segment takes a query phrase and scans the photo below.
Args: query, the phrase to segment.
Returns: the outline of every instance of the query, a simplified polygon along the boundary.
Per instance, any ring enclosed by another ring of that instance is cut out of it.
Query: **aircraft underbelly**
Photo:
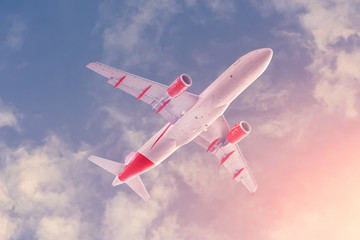
[[[173,125],[166,125],[146,143],[140,148],[139,152],[145,156],[150,160],[157,165],[159,164],[179,148],[184,145],[190,142],[195,138],[216,120],[226,110],[227,106],[223,106],[215,109],[211,107],[211,99],[202,102],[187,113]]]
[[[255,50],[235,63],[205,90],[199,97],[197,104],[192,108],[182,117],[176,121],[174,125],[169,124],[165,126],[146,143],[139,151],[142,154],[155,164],[154,166],[159,164],[168,157],[180,147],[190,142],[194,139],[202,132],[208,128],[218,117],[222,115],[231,102],[254,81],[258,78],[266,68],[268,64],[268,51],[258,56]]]

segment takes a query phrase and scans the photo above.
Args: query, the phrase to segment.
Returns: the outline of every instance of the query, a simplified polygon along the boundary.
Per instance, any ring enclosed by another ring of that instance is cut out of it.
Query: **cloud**
[[[353,44],[351,40],[360,29],[359,27],[351,23],[355,20],[352,16],[356,15],[353,5],[359,5],[355,2],[338,3],[334,2],[330,7],[328,3],[323,2],[310,8],[308,13],[301,17],[301,21],[305,29],[311,32],[314,38],[314,45],[312,49],[313,62],[308,68],[316,81],[314,93],[314,97],[318,100],[326,104],[330,112],[344,112],[346,117],[355,119],[358,115],[357,102],[360,84],[359,71],[354,62],[360,60],[360,48]],[[342,48],[332,47],[342,40]]]
[[[267,4],[265,8],[259,4],[254,4],[262,11],[277,11],[284,13],[285,17],[292,23],[297,22],[305,32],[303,39],[304,43],[299,45],[307,50],[311,58],[312,62],[305,68],[312,74],[312,78],[315,83],[313,94],[315,99],[324,104],[328,112],[337,112],[343,114],[348,118],[357,118],[358,114],[358,105],[360,82],[358,67],[354,67],[355,62],[359,60],[359,36],[360,26],[357,24],[360,19],[356,11],[360,5],[358,1],[316,1],[308,0],[306,1],[272,1],[272,7]],[[292,34],[296,42],[300,42],[297,34]]]
[[[214,156],[210,156],[206,157],[206,151],[201,152],[197,152],[193,151],[191,155],[188,154],[189,149],[183,149],[175,154],[176,160],[169,163],[173,173],[181,177],[181,178],[192,190],[195,194],[205,200],[210,197],[210,198],[214,198],[214,197],[218,191],[222,191],[223,195],[229,194],[228,190],[222,188],[222,184],[219,184],[219,182],[227,183],[231,184],[231,175],[223,169],[219,167],[218,163],[218,159]],[[214,179],[214,173],[217,176]],[[207,162],[212,161],[211,164]]]
[[[145,131],[151,126],[151,129],[160,129],[162,122],[160,119],[156,119],[154,115],[152,120],[150,120],[146,113],[145,115],[140,111],[133,111],[129,117],[125,108],[121,109],[113,105],[109,106],[103,106],[99,108],[97,117],[101,118],[102,129],[107,132],[109,132],[106,142],[103,143],[108,146],[108,151],[113,152],[117,152],[118,146],[126,146],[125,151],[133,151],[141,147],[141,146],[154,132],[149,132]],[[130,152],[126,152],[124,157]],[[135,121],[132,119],[134,118],[138,119]],[[113,134],[114,131],[118,134]]]
[[[14,108],[7,105],[2,102],[0,98],[0,128],[5,127],[10,127],[15,129],[18,131],[20,131],[19,120],[21,118],[21,114],[17,113],[17,112]]]
[[[146,230],[150,227],[160,210],[160,206],[155,202],[153,200],[149,200],[149,202],[145,202],[141,199],[137,198],[131,198],[127,197],[124,192],[118,192],[117,196],[107,202],[106,209],[104,214],[103,229],[104,234],[103,239],[146,239]],[[121,186],[124,188],[127,186]]]
[[[176,38],[175,43],[184,38],[187,42],[191,37],[191,29],[187,29],[181,21],[174,24],[174,21],[178,21],[182,16],[185,11],[196,9],[190,17],[190,20],[202,23],[210,20],[219,19],[223,20],[229,18],[229,13],[233,13],[235,8],[233,0],[219,1],[220,0],[202,1],[195,1],[155,0],[146,1],[140,0],[121,4],[114,1],[108,0],[103,3],[99,8],[99,20],[94,31],[101,31],[103,35],[103,53],[105,62],[110,63],[121,61],[122,67],[126,68],[135,67],[155,71],[154,68],[160,68],[159,74],[163,74],[176,68],[179,61],[174,57],[172,53],[175,49],[174,44],[168,41],[169,37]],[[153,63],[157,63],[161,61],[161,68]],[[204,61],[198,57],[199,63]],[[118,12],[113,10],[118,8]]]
[[[164,29],[172,15],[176,14],[179,10],[178,4],[173,0],[153,0],[149,1],[139,1],[126,4],[120,8],[128,10],[126,11],[119,11],[113,18],[113,23],[104,29],[103,44],[105,59],[108,63],[115,60],[122,56],[124,66],[128,67],[136,65],[140,63],[149,63],[160,59],[164,57],[160,41],[164,32]],[[100,18],[103,19],[112,11],[108,6],[119,7],[107,1],[100,8]],[[97,24],[102,26],[102,23]]]
[[[45,217],[40,220],[39,225],[36,232],[37,239],[42,240],[53,240],[62,239],[75,240],[80,238],[79,234],[80,224],[79,220],[75,220],[70,218],[52,217]]]
[[[149,189],[150,189],[149,193],[151,197],[147,202],[144,201],[125,185],[126,184],[120,186],[121,189],[114,198],[107,200],[106,207],[104,214],[102,230],[104,239],[147,239],[148,232],[152,227],[157,218],[161,218],[168,205],[176,194],[174,187],[174,177],[164,168],[156,168],[147,173],[142,175],[142,179],[146,179],[146,182],[153,184]],[[125,194],[127,190],[132,193]]]
[[[235,8],[234,7],[234,2],[231,0],[224,0],[226,1],[218,0],[212,0],[210,1],[203,1],[203,3],[207,5],[213,12],[222,13],[226,13],[233,12]]]
[[[195,223],[191,223],[184,225],[180,225],[176,215],[167,215],[163,220],[161,225],[157,228],[152,231],[152,236],[151,240],[171,239],[176,240],[197,239],[220,240],[230,240],[230,238],[225,235],[216,233],[211,229],[206,229],[201,227]]]
[[[233,0],[222,0],[224,1],[218,0],[185,0],[185,3],[187,7],[194,7],[198,4],[202,4],[203,5],[214,13],[215,13],[219,16],[225,17],[224,13],[225,14],[227,14],[235,11],[234,2]]]
[[[6,39],[4,42],[4,45],[9,48],[16,50],[20,50],[22,48],[24,40],[24,33],[26,29],[26,25],[20,17],[13,17],[11,21],[10,28],[7,34]]]
[[[294,88],[294,83],[290,82],[286,82],[278,86],[271,82],[270,79],[265,76],[262,76],[261,79],[256,81],[256,83],[252,84],[250,89],[246,89],[246,91],[241,94],[241,104],[235,106],[240,110],[248,110],[267,111],[277,109],[283,109],[283,107],[289,104],[291,99],[290,97],[292,92]]]
[[[344,153],[341,145],[335,152],[321,153],[322,156],[326,158],[326,164],[331,167],[324,168],[324,164],[314,163],[312,167],[313,171],[306,172],[300,171],[294,173],[298,182],[303,184],[296,183],[297,189],[294,193],[296,197],[295,199],[288,199],[282,203],[281,212],[278,217],[273,219],[274,224],[270,233],[271,239],[283,240],[284,239],[298,239],[311,239],[315,238],[324,239],[337,239],[341,238],[350,239],[358,239],[360,235],[360,231],[358,227],[360,223],[360,208],[358,204],[360,197],[356,184],[360,180],[358,175],[359,167],[357,153],[348,150]],[[344,161],[338,164],[339,157]],[[350,141],[351,146],[354,142]],[[335,161],[335,168],[333,161]],[[334,188],[336,192],[334,195]]]
[[[271,114],[266,117],[267,120],[261,119],[255,125],[257,126],[254,131],[263,135],[274,138],[284,138],[291,139],[295,144],[302,140],[310,133],[310,128],[311,122],[315,120],[314,114],[315,108],[309,108],[307,109],[300,109],[296,112],[291,110],[286,110],[280,113]]]
[[[19,238],[29,230],[36,231],[39,239],[54,239],[61,234],[59,230],[68,237],[67,239],[78,239],[75,233],[79,230],[82,225],[79,217],[81,214],[78,201],[81,197],[77,196],[76,185],[71,175],[74,170],[78,168],[79,161],[84,159],[86,151],[78,151],[72,152],[66,143],[54,135],[50,135],[44,140],[44,144],[36,147],[28,143],[28,144],[14,148],[9,148],[3,143],[0,148],[1,151],[0,156],[3,164],[0,170],[0,198],[2,207],[0,211],[1,221],[7,223],[8,229],[12,239]],[[81,177],[81,171],[76,170],[76,175]],[[77,177],[75,181],[80,181]],[[60,224],[63,228],[59,228]]]
[[[0,229],[0,237],[2,240],[6,240],[11,239],[11,238],[13,235],[17,226],[15,222],[7,215],[3,214],[0,213],[0,225],[2,226]]]

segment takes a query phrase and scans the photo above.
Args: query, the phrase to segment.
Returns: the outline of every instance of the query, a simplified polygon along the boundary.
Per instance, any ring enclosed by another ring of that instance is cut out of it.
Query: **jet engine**
[[[233,129],[227,134],[226,139],[227,139],[229,143],[233,144],[238,142],[241,140],[250,133],[251,129],[250,125],[245,121],[241,121],[240,123],[235,125]]]
[[[181,74],[167,89],[167,91],[169,95],[171,98],[175,98],[179,96],[187,90],[192,84],[192,79],[186,74]]]

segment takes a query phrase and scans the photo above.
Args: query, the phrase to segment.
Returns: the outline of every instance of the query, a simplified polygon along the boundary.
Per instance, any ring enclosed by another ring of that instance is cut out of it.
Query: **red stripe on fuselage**
[[[119,180],[120,180],[123,182],[135,175],[144,171],[154,165],[155,164],[148,159],[148,158],[141,154],[142,153],[137,152],[134,156],[132,161],[127,165],[126,166],[122,172],[118,175]]]
[[[150,149],[152,149],[159,140],[165,133],[169,128],[171,126],[171,122],[166,128],[157,139],[154,143]]]

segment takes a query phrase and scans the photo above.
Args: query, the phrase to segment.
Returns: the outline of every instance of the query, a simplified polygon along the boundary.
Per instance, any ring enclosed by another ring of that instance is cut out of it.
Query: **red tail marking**
[[[166,128],[160,135],[154,143],[151,148],[152,149],[159,140],[165,133],[169,128],[171,126],[171,122]]]
[[[154,165],[155,164],[148,159],[148,158],[141,154],[141,153],[138,152],[134,154],[133,161],[132,161],[128,164],[120,174],[118,174],[118,178],[123,182],[135,175],[140,173],[144,171],[150,167]]]
[[[209,146],[207,150],[208,153],[220,139],[219,137],[218,139],[214,140]]]
[[[244,169],[243,167],[242,169],[241,169],[233,176],[233,180],[237,178]]]
[[[150,89],[151,85],[149,86],[140,94],[136,100],[137,102],[140,98],[141,99],[142,96]]]
[[[228,156],[224,157],[220,164],[220,166],[226,162],[227,159],[228,161],[228,159],[235,151],[236,150],[233,151],[226,155]]]
[[[156,114],[157,114],[169,103],[171,99],[167,100],[157,111]]]
[[[126,75],[120,79],[115,85],[114,88],[115,88],[124,80],[127,75]]]

